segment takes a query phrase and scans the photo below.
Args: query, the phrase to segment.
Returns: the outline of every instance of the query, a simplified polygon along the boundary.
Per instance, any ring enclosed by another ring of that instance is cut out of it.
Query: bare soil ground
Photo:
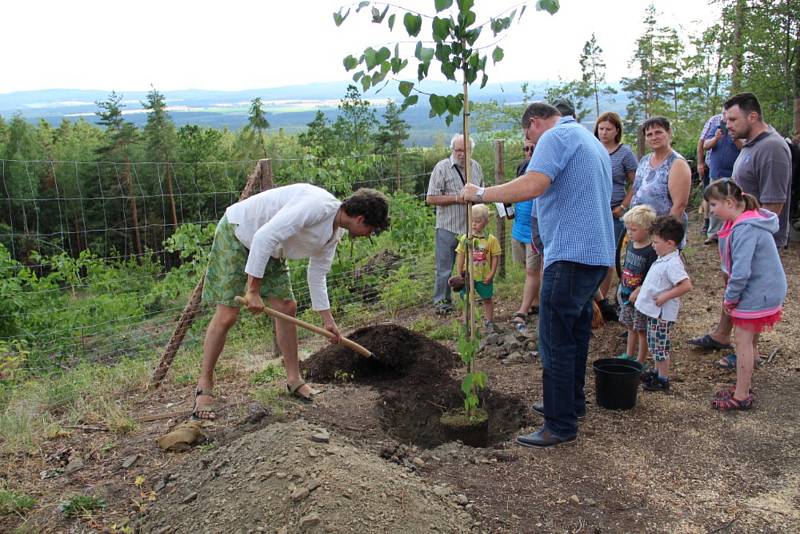
[[[461,365],[451,348],[397,326],[416,324],[423,316],[440,322],[425,305],[390,321],[380,317],[364,318],[365,327],[351,335],[379,356],[372,362],[336,347],[324,347],[305,362],[309,380],[325,391],[310,406],[278,393],[248,383],[248,373],[224,372],[217,390],[224,407],[218,421],[206,427],[209,442],[186,453],[163,453],[154,442],[181,418],[144,422],[130,435],[113,437],[88,425],[51,440],[40,456],[3,457],[0,475],[9,483],[39,497],[39,506],[24,520],[11,516],[0,518],[0,530],[82,532],[131,530],[145,532],[635,532],[800,532],[800,408],[796,400],[800,385],[800,304],[800,246],[782,253],[790,287],[781,324],[762,338],[761,353],[773,359],[754,374],[755,406],[751,411],[723,415],[710,407],[711,395],[736,377],[710,364],[722,354],[693,350],[685,341],[708,330],[717,319],[721,288],[715,247],[704,247],[695,230],[685,255],[695,288],[685,299],[673,344],[673,388],[670,394],[641,392],[634,410],[612,412],[595,406],[592,368],[587,371],[588,412],[575,443],[543,451],[514,446],[514,436],[533,429],[541,422],[528,406],[541,395],[541,368],[537,361],[508,362],[486,357],[477,364],[490,376],[484,400],[491,413],[489,448],[473,448],[444,441],[437,415],[460,404]],[[190,408],[191,387],[167,385],[153,396],[134,395],[136,417]],[[611,322],[593,333],[589,360],[617,355],[625,348],[620,325]],[[56,504],[73,494],[91,494],[105,499],[107,507],[76,519],[65,519]],[[506,324],[518,302],[499,299],[498,322]],[[84,467],[64,475],[65,465],[79,456]]]

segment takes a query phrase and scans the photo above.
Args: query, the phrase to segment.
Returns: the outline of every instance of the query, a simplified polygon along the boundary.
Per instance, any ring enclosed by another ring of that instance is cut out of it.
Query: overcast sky
[[[369,22],[367,10],[351,15],[339,29],[333,23],[332,12],[348,3],[335,0],[244,1],[174,0],[3,0],[0,4],[2,67],[0,93],[51,88],[146,90],[153,84],[160,91],[183,89],[250,89],[349,79],[341,64],[347,54],[359,55],[366,46],[391,44],[403,38],[401,23],[392,31]],[[572,79],[580,75],[578,58],[585,41],[595,32],[608,66],[608,80],[615,81],[629,73],[628,65],[649,0],[561,0],[561,10],[554,16],[532,9],[533,1],[519,24],[513,25],[500,45],[505,49],[505,60],[487,70],[491,83],[521,80]],[[662,22],[677,27],[682,37],[718,19],[718,6],[707,6],[707,0],[654,0]],[[479,22],[519,2],[504,0],[476,0]],[[395,3],[434,15],[433,0],[399,0]],[[416,68],[406,78],[414,78]]]

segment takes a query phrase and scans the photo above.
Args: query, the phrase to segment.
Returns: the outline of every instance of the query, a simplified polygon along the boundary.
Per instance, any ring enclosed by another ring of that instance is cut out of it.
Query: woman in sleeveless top
[[[688,220],[686,212],[691,186],[691,171],[685,159],[671,147],[672,134],[669,121],[663,117],[654,117],[645,121],[642,128],[648,146],[652,149],[651,153],[644,156],[639,162],[633,187],[633,193],[630,208],[643,203],[651,206],[659,216],[670,214],[682,222],[685,230]]]

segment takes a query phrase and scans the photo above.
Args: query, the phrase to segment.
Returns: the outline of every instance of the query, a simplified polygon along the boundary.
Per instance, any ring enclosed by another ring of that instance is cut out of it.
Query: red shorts
[[[782,319],[782,310],[780,310],[771,315],[754,319],[749,319],[730,317],[734,327],[756,333],[760,333],[766,330],[770,330]]]

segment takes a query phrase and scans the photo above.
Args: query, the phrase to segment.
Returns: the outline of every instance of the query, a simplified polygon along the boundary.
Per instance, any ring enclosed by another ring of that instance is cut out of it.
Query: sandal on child
[[[290,395],[303,401],[309,403],[313,402],[313,397],[319,394],[321,392],[315,389],[309,385],[309,390],[310,390],[308,395],[305,395],[299,391],[303,386],[308,384],[302,379],[297,382],[293,384],[287,382],[287,389]]]
[[[712,406],[716,409],[723,411],[744,410],[748,410],[753,406],[754,398],[751,393],[747,398],[739,400],[732,396],[724,398],[718,398],[712,401]]]
[[[735,384],[727,388],[717,391],[714,395],[714,399],[721,399],[735,396],[734,395],[736,386]],[[748,392],[752,395],[752,389]]]
[[[737,357],[736,353],[729,353],[713,363],[714,366],[723,369],[731,371],[735,371],[737,363]],[[754,367],[759,368],[763,365],[764,361],[760,356],[757,356],[754,361]]]
[[[205,391],[198,385],[195,390],[194,394],[193,409],[191,415],[191,419],[196,420],[212,420],[216,419],[215,402],[213,401],[200,404],[198,402],[198,397],[202,395],[214,399],[214,394],[210,391]]]

